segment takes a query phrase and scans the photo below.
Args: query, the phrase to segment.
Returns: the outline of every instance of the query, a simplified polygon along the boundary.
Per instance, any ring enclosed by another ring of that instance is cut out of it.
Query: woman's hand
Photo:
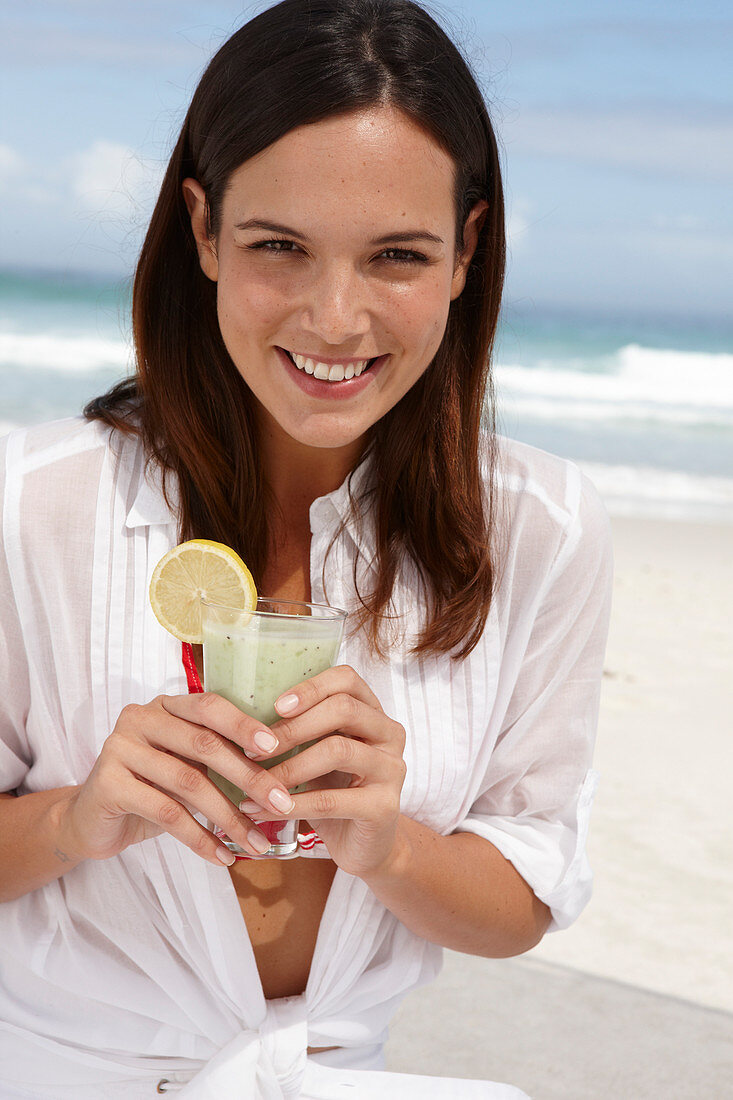
[[[275,708],[283,719],[271,727],[280,742],[279,752],[316,740],[314,744],[272,768],[269,774],[290,789],[307,782],[310,789],[294,796],[295,807],[291,812],[274,814],[251,798],[241,804],[244,810],[254,821],[293,819],[308,820],[318,832],[338,866],[349,873],[365,878],[387,864],[392,856],[400,810],[400,795],[406,772],[403,756],[405,741],[405,729],[385,714],[377,698],[361,677],[349,666],[335,666],[297,685],[276,701]]]
[[[88,778],[69,801],[64,840],[74,858],[106,859],[143,840],[167,832],[217,866],[233,864],[234,857],[215,836],[192,817],[199,811],[246,851],[259,855],[270,846],[262,833],[210,780],[205,769],[209,767],[255,797],[260,805],[274,807],[271,798],[280,796],[280,807],[293,803],[288,792],[275,775],[249,760],[244,753],[263,758],[272,755],[277,743],[268,730],[221,697],[210,692],[183,696],[160,696],[145,705],[129,705],[123,709]],[[267,751],[262,751],[269,735],[273,746]]]

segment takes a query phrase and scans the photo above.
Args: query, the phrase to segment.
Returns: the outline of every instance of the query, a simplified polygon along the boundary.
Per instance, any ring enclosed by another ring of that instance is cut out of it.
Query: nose
[[[305,291],[301,320],[303,330],[311,333],[325,343],[342,346],[350,339],[364,336],[371,329],[366,287],[363,279],[351,264],[334,262],[323,266],[309,283]]]

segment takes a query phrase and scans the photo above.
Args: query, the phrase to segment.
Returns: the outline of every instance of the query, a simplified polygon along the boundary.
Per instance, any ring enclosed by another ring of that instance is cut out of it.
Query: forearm
[[[443,836],[403,815],[400,819],[394,854],[387,867],[365,880],[376,895],[409,929],[425,939],[457,951],[488,957],[502,957],[520,954],[538,943],[550,922],[550,911],[535,895],[510,862],[489,842],[473,834],[463,833]]]
[[[0,795],[0,902],[13,900],[58,878],[82,861],[73,851],[66,826],[66,811],[78,787],[65,787],[18,796]]]

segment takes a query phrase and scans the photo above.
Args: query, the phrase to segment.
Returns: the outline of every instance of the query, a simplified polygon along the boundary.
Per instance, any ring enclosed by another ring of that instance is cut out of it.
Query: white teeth
[[[360,376],[369,363],[368,359],[346,364],[341,363],[327,364],[306,357],[294,352],[289,352],[297,368],[320,380],[339,381]]]

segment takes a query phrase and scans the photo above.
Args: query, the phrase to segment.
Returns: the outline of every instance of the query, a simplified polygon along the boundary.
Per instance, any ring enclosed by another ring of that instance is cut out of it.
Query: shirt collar
[[[311,532],[315,535],[339,522],[343,522],[346,530],[357,546],[373,555],[375,546],[373,526],[369,515],[365,515],[360,525],[351,513],[350,494],[357,501],[368,488],[372,469],[372,462],[367,458],[351,473],[337,489],[313,501],[310,508],[310,520]],[[142,478],[136,496],[126,518],[126,528],[134,528],[159,524],[169,524],[175,521],[179,510],[180,498],[176,478],[169,477],[167,485],[171,506],[167,504],[163,494],[162,473],[158,465],[150,465]]]
[[[364,505],[364,514],[360,520],[352,514],[351,497],[358,503],[364,493],[368,493],[373,472],[373,463],[369,458],[365,458],[354,471],[349,474],[337,489],[313,501],[310,510],[310,519],[311,533],[315,536],[340,522],[359,550],[366,552],[369,557],[373,557],[375,549],[374,526],[369,501]]]
[[[169,524],[176,521],[180,500],[177,481],[173,476],[169,477],[167,483],[168,496],[171,502],[170,508],[163,493],[163,481],[160,466],[151,464],[143,475],[134,501],[127,515],[126,528],[134,528],[159,524]]]

